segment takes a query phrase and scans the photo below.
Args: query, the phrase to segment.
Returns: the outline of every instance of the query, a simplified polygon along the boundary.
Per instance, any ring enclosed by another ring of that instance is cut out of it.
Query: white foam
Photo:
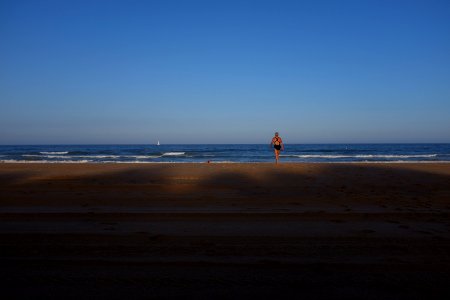
[[[160,155],[79,155],[77,156],[71,156],[69,157],[76,158],[114,158],[128,158],[143,159],[147,159],[158,158],[162,156]]]
[[[48,155],[59,155],[68,154],[68,151],[61,151],[57,152],[59,151],[48,152],[42,151],[44,152],[40,152],[41,154]]]
[[[99,158],[120,158],[120,156],[114,155],[73,155],[71,156],[64,156],[64,158]],[[48,155],[47,158],[62,158],[59,156],[54,156]]]
[[[71,157],[87,158],[120,158],[120,156],[116,155],[79,155],[77,156],[73,156]]]
[[[56,161],[44,160],[19,160],[12,159],[8,160],[0,160],[1,163],[88,163],[93,161],[91,160],[60,160]]]
[[[143,163],[141,164],[150,163],[154,163],[156,162],[146,161],[103,161],[99,162],[95,162],[98,163],[110,163],[127,164],[136,164]]]
[[[176,156],[183,155],[186,153],[184,152],[167,152],[162,154],[164,155],[162,156]]]
[[[309,158],[428,158],[435,157],[438,155],[436,154],[427,154],[425,155],[279,155],[281,156],[288,157]]]
[[[130,158],[143,159],[147,159],[158,158],[162,156],[163,155],[125,155],[127,156],[122,156],[125,157]]]

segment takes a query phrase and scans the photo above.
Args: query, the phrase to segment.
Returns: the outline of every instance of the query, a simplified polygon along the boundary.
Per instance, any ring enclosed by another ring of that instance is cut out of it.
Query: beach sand
[[[219,296],[233,298],[282,298],[387,299],[443,299],[450,294],[450,164],[441,163],[403,164],[266,164],[0,164],[0,293],[18,298],[185,298],[189,296],[208,299]]]

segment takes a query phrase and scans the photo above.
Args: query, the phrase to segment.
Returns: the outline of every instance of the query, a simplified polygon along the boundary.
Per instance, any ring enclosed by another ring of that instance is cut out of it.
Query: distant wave
[[[281,156],[288,157],[309,158],[428,158],[435,157],[438,155],[436,154],[426,154],[424,155],[279,155]]]
[[[58,155],[44,155],[28,154],[24,154],[23,157],[34,157],[51,158],[68,159],[85,158],[100,159],[104,159],[108,158],[112,159],[129,158],[143,159],[154,158],[158,158],[162,156],[160,155],[66,155],[62,156]]]
[[[166,152],[162,154],[164,155],[162,156],[174,156],[185,155],[185,152]]]
[[[120,156],[116,155],[69,155],[67,156],[62,157],[64,158],[91,158],[95,159],[108,158],[120,158]],[[48,155],[47,158],[62,158],[59,156],[58,156]]]
[[[42,151],[44,152],[40,152],[41,154],[48,155],[62,155],[70,153],[67,151],[58,151],[48,152]]]

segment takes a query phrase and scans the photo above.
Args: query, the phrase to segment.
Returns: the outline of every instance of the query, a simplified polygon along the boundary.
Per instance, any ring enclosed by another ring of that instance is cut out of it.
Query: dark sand
[[[430,164],[242,164],[0,164],[0,293],[3,299],[22,298],[43,298],[84,299],[103,298],[185,298],[189,296],[206,299],[221,297],[237,298],[342,299],[446,299],[450,294],[450,164]]]

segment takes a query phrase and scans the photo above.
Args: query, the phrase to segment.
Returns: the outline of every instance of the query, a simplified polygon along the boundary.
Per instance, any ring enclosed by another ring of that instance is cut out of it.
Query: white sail
[[[159,140],[158,139],[157,146],[161,145],[160,144]]]

